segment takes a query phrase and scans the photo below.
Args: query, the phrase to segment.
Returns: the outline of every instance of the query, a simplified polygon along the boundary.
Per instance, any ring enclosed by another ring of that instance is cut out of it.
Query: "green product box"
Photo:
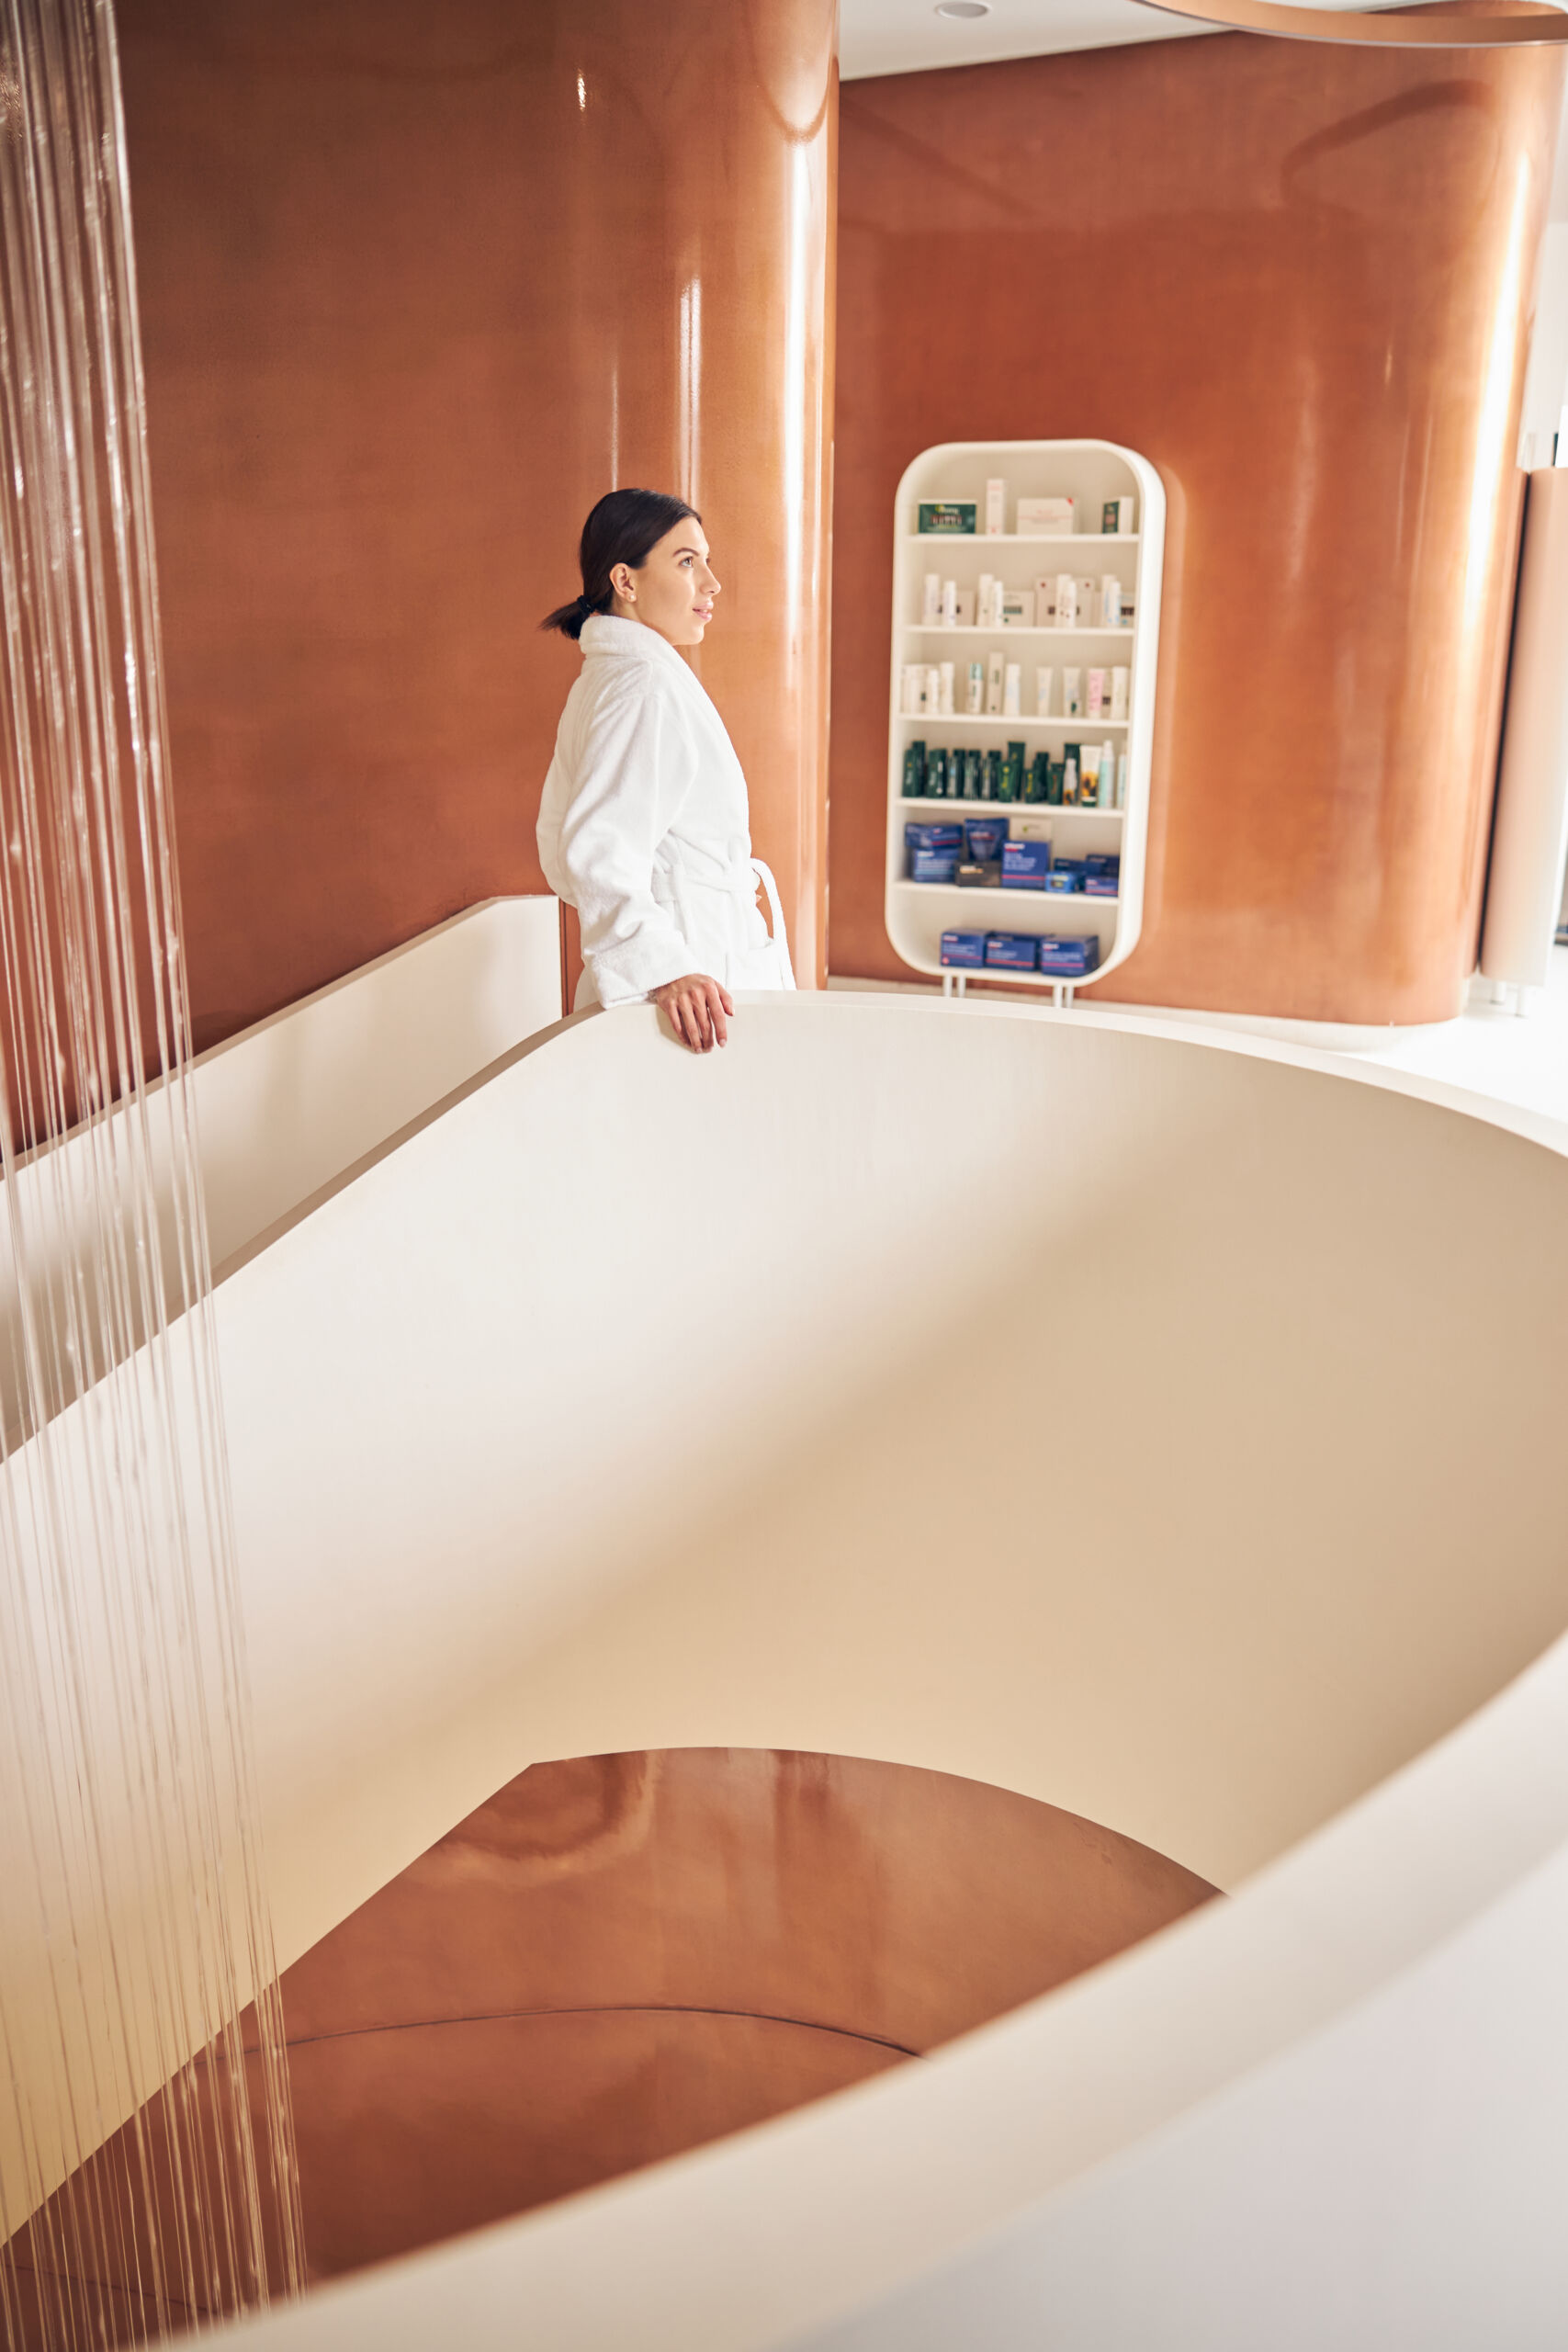
[[[974,536],[976,531],[976,502],[922,502],[919,505],[919,534],[931,536]]]
[[[909,742],[904,754],[902,793],[906,799],[922,797],[926,792],[926,747],[922,739]]]

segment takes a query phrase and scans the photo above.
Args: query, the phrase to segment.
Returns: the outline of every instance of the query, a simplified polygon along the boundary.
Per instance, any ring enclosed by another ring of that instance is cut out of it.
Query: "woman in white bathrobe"
[[[794,983],[773,877],[751,854],[746,779],[717,711],[678,649],[701,644],[719,591],[699,515],[682,502],[660,493],[626,489],[603,498],[590,514],[580,545],[583,594],[542,623],[580,641],[585,663],[568,697],[543,795],[536,838],[549,887],[579,913],[584,967],[574,1004],[613,1006],[652,1000],[665,1011],[681,1040],[696,1052],[725,1044],[735,989],[793,989]],[[759,886],[766,889],[773,918],[772,936],[758,907]]]

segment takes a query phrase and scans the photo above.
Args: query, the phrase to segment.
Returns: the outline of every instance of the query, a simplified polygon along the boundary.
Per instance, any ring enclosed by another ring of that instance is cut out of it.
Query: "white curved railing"
[[[531,1759],[655,1746],[776,1747],[875,1756],[994,1781],[1107,1822],[1238,1892],[1180,1927],[911,2069],[559,2207],[326,2292],[269,2326],[279,2345],[653,2346],[1133,2345],[1476,2342],[1416,2324],[1461,2306],[1495,2204],[1517,2193],[1507,2296],[1536,2309],[1562,2259],[1529,2186],[1568,2148],[1568,2110],[1541,2040],[1568,1947],[1557,1857],[1568,1829],[1558,1407],[1550,1376],[1568,1310],[1568,1170],[1545,1123],[1466,1115],[1425,1086],[1255,1041],[1187,1036],[1110,1014],[1042,1015],[839,994],[744,1004],[727,1052],[697,1061],[663,1042],[643,1010],[563,1023],[242,1265],[217,1293],[280,1957],[290,1959]],[[1441,2098],[1411,2101],[1411,2048]]]

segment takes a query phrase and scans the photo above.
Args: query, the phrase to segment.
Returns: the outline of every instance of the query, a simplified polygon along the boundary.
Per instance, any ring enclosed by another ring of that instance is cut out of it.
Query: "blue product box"
[[[1113,874],[1091,874],[1085,876],[1083,887],[1085,895],[1104,898],[1116,898],[1119,894],[1119,876]]]
[[[958,822],[941,822],[911,821],[905,825],[906,846],[912,851],[940,851],[955,854],[964,847],[964,829]]]
[[[936,884],[953,884],[956,879],[958,854],[955,850],[929,850],[914,849],[909,854],[909,879],[915,883]]]
[[[1001,860],[1009,836],[1009,821],[1005,817],[967,820],[966,827],[968,861],[978,864],[992,864]]]
[[[1087,874],[1119,874],[1120,863],[1120,853],[1089,853],[1081,861]]]
[[[982,968],[986,961],[987,936],[982,932],[951,931],[942,933],[940,961],[944,967],[965,968]]]
[[[1009,839],[1003,846],[1001,883],[1004,888],[1042,889],[1046,887],[1052,865],[1052,848],[1049,842],[1042,840],[1013,840]]]
[[[1079,891],[1083,887],[1081,875],[1072,866],[1065,864],[1056,864],[1047,875],[1042,887],[1051,893],[1063,894]]]
[[[1054,936],[1046,935],[1038,942],[1038,967],[1042,972],[1063,978],[1082,978],[1096,967],[1099,958],[1099,941],[1094,938]]]
[[[985,963],[987,967],[1015,970],[1033,970],[1037,968],[1037,941],[1033,935],[994,933],[987,936],[985,944]]]

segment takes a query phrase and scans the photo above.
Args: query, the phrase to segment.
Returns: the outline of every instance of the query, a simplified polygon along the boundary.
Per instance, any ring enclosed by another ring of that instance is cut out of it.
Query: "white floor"
[[[1554,947],[1548,986],[1527,993],[1525,1013],[1476,1002],[1457,1021],[1426,1029],[1400,1032],[1389,1045],[1357,1053],[1353,1057],[1444,1080],[1558,1119],[1568,1120],[1568,947]],[[1472,983],[1472,998],[1487,993],[1485,982]]]

